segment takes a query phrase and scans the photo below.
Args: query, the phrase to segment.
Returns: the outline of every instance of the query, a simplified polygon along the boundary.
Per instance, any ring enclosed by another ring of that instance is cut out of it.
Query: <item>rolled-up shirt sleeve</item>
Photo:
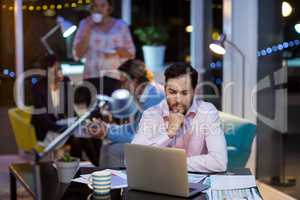
[[[193,126],[193,132],[202,131],[205,135],[205,141],[207,149],[207,154],[193,156],[189,157],[187,161],[188,165],[188,171],[213,172],[219,172],[226,171],[227,167],[227,153],[226,142],[223,130],[222,130],[218,112],[214,107],[207,112],[207,116],[205,122],[199,126]],[[198,117],[202,117],[199,114]],[[197,121],[197,115],[195,119]]]

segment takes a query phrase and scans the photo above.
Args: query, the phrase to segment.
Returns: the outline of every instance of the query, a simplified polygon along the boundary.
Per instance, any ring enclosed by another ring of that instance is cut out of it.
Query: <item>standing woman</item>
[[[91,15],[87,17],[80,22],[79,28],[76,34],[73,47],[73,52],[75,59],[85,58],[84,80],[89,80],[93,83],[96,83],[98,88],[100,82],[96,82],[104,76],[104,91],[108,84],[111,88],[111,84],[114,79],[118,79],[117,74],[111,72],[116,69],[124,62],[135,57],[135,48],[128,25],[123,20],[114,18],[110,16],[113,9],[112,0],[91,0]],[[108,93],[110,93],[114,90],[108,88]]]

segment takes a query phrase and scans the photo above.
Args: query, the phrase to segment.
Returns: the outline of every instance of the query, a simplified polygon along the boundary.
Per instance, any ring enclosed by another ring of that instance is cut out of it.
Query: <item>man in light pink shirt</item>
[[[198,72],[189,65],[182,63],[175,63],[168,67],[165,72],[165,89],[166,99],[159,104],[144,111],[143,115],[139,124],[139,129],[132,142],[132,143],[139,144],[163,147],[171,147],[184,149],[186,151],[188,168],[189,171],[206,172],[218,172],[225,171],[227,167],[227,149],[224,134],[220,126],[220,122],[218,112],[214,106],[210,103],[205,102],[199,99],[195,94],[195,89],[197,85],[198,77]]]

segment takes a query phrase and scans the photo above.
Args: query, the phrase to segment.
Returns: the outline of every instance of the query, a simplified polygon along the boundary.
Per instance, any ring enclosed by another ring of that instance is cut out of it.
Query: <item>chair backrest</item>
[[[34,149],[39,152],[43,151],[42,150],[42,147],[38,145],[37,141],[34,127],[31,124],[31,116],[30,112],[31,108],[29,107],[22,110],[18,108],[12,108],[8,110],[8,114],[11,125],[15,138],[19,150],[26,152],[31,150]]]
[[[226,140],[228,148],[228,159],[230,167],[244,167],[250,155],[253,141],[256,133],[256,125],[245,119],[223,112],[219,112],[220,118],[225,135]]]

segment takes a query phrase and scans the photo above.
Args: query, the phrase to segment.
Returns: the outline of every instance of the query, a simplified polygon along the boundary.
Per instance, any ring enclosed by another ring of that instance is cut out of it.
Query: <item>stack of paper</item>
[[[127,176],[126,171],[120,170],[110,170],[112,174],[111,184],[111,188],[114,189],[127,187]],[[202,181],[209,176],[201,174],[195,174],[189,173],[188,175],[188,179],[189,183],[198,183]],[[88,184],[88,180],[91,175],[92,174],[85,174],[83,175],[82,175],[78,178],[73,179],[72,181],[81,183],[86,184]]]
[[[251,175],[214,175],[210,177],[211,187],[211,199],[215,200],[216,199],[236,199],[257,200],[261,200],[261,198],[257,191],[255,177]]]
[[[198,183],[204,180],[204,179],[208,177],[208,175],[201,174],[197,174],[189,173],[188,176],[188,182],[191,183]]]
[[[253,175],[212,175],[211,177],[210,175],[211,187],[212,189],[221,190],[232,189],[236,189],[247,188],[256,187],[256,183],[255,178]]]

